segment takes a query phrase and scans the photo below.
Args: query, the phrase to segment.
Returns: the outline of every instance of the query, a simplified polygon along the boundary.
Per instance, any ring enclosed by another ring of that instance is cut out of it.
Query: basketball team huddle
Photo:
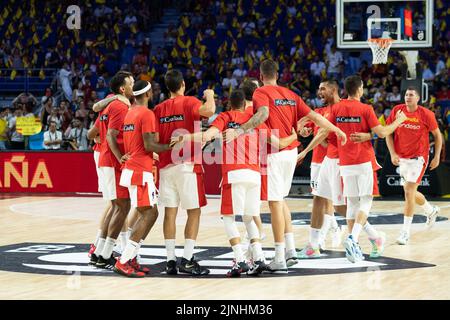
[[[204,185],[203,146],[213,140],[218,140],[221,148],[215,153],[222,168],[220,213],[234,258],[227,277],[238,277],[242,274],[257,276],[262,273],[285,273],[301,259],[320,258],[329,229],[337,235],[334,245],[339,245],[340,237],[334,211],[346,218],[349,235],[343,243],[347,259],[354,264],[365,259],[359,244],[360,234],[364,229],[372,246],[369,257],[375,259],[382,255],[386,239],[384,233],[375,229],[367,220],[372,206],[373,196],[378,194],[376,171],[381,168],[377,163],[371,140],[374,134],[386,140],[393,164],[399,166],[405,192],[404,224],[396,243],[404,245],[408,242],[415,204],[420,205],[426,213],[428,227],[434,224],[439,208],[431,205],[417,189],[429,162],[429,132],[433,134],[435,141],[435,155],[430,164],[431,171],[438,166],[442,140],[433,112],[419,105],[419,94],[416,88],[408,88],[405,95],[405,104],[395,105],[385,127],[379,123],[372,106],[362,103],[363,83],[358,75],[347,77],[343,83],[348,99],[339,98],[339,84],[334,80],[321,81],[318,92],[325,106],[312,111],[297,94],[277,84],[278,64],[269,58],[260,64],[261,87],[256,79],[247,79],[229,97],[230,110],[219,114],[206,131],[201,132],[201,120],[213,116],[216,110],[214,92],[211,88],[204,91],[204,102],[190,96],[184,96],[185,87],[182,72],[170,69],[163,78],[171,97],[150,110],[147,106],[152,97],[151,83],[140,80],[135,82],[131,73],[120,71],[111,79],[110,88],[113,93],[94,105],[94,111],[99,112],[99,117],[87,136],[96,142],[94,154],[98,176],[99,188],[108,204],[103,213],[96,239],[89,252],[90,264],[97,268],[110,269],[127,277],[143,277],[151,271],[139,263],[139,250],[158,217],[158,204],[164,207],[163,231],[167,258],[165,271],[169,276],[181,273],[197,276],[207,275],[211,271],[195,259],[194,252],[200,225],[201,208],[207,205]],[[290,210],[285,200],[289,194],[296,165],[312,150],[313,154],[311,166],[311,188],[314,195],[308,244],[300,252],[296,250]],[[262,249],[262,232],[260,216],[261,201],[269,201],[275,253],[269,264]],[[187,212],[183,255],[179,260],[175,254],[176,220],[179,207]],[[235,215],[241,215],[249,243],[245,248],[235,221]],[[307,136],[312,133],[314,137],[306,148],[298,153],[298,135]]]

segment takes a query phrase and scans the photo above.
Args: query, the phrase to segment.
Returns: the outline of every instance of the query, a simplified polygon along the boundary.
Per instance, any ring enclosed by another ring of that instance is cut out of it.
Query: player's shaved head
[[[254,91],[258,88],[258,80],[254,78],[250,78],[243,81],[240,88],[244,92],[246,101],[247,100],[251,102]]]
[[[181,71],[174,69],[168,71],[167,72],[164,77],[165,84],[167,88],[169,91],[174,93],[178,91],[182,86],[184,80]]]
[[[231,105],[231,109],[240,109],[245,107],[245,95],[243,91],[244,90],[238,89],[232,92],[229,99]]]
[[[321,82],[322,83],[330,88],[335,89],[337,91],[339,91],[339,85],[337,81],[333,79],[328,79]]]
[[[260,66],[260,71],[264,78],[269,79],[276,79],[277,77],[279,68],[277,63],[273,60],[271,59],[267,59],[263,61]]]

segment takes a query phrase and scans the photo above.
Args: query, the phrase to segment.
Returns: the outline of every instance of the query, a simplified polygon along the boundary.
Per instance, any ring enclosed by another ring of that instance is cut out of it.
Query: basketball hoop
[[[373,59],[372,63],[375,64],[386,64],[389,50],[394,40],[390,38],[381,38],[373,39],[375,38],[370,38],[367,42],[372,51]]]

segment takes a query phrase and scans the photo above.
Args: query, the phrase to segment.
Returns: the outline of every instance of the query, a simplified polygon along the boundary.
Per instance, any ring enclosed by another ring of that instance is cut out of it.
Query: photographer
[[[61,132],[56,130],[56,122],[54,121],[50,121],[49,126],[49,130],[44,133],[44,148],[48,150],[60,150],[61,148],[62,138],[62,134]]]
[[[82,120],[84,120],[81,118],[75,118],[72,123],[72,129],[70,129],[70,132],[67,138],[69,140],[69,144],[72,150],[87,150],[88,148],[87,129],[84,128],[84,124]]]

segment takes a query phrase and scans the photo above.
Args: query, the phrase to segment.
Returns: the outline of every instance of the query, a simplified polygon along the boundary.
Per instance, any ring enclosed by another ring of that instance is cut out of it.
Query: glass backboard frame
[[[432,48],[434,35],[433,29],[434,9],[434,0],[336,0],[336,42],[337,48],[345,50],[366,49],[366,50],[370,49],[366,39],[363,41],[354,41],[344,40],[344,3],[360,3],[391,2],[419,2],[417,1],[425,2],[426,9],[425,10],[426,18],[425,25],[427,34],[426,39],[421,41],[416,39],[411,41],[407,40],[395,39],[391,46],[391,50],[412,50]],[[393,17],[384,17],[382,16],[378,18],[384,19],[382,18],[388,19]],[[367,29],[367,19],[363,24]]]

